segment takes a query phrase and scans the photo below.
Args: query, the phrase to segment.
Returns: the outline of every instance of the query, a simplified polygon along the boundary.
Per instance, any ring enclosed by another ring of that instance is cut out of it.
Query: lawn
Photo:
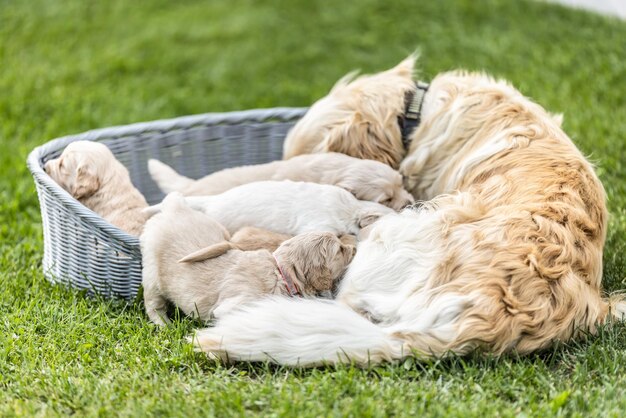
[[[0,416],[109,415],[133,416],[324,415],[380,416],[385,415],[513,416],[580,415],[622,416],[626,408],[626,325],[606,325],[598,336],[530,357],[487,358],[476,356],[423,363],[413,361],[364,369],[346,367],[294,370],[265,365],[222,366],[195,353],[183,339],[196,325],[184,319],[164,331],[151,326],[139,305],[86,298],[80,293],[50,285],[41,274],[42,232],[37,197],[24,161],[30,149],[55,137],[99,127],[205,112],[281,106],[305,106],[326,93],[335,80],[351,70],[376,71],[390,67],[417,48],[421,49],[421,78],[428,81],[438,72],[460,67],[486,71],[512,81],[520,90],[552,111],[565,113],[564,129],[593,161],[607,190],[611,217],[605,259],[605,286],[608,291],[626,289],[626,27],[626,23],[541,2],[482,0],[417,1],[413,0],[332,2],[319,0],[245,1],[164,1],[0,0]]]

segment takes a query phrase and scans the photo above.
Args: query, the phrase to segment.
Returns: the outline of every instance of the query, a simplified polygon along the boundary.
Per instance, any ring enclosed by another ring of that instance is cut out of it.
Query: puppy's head
[[[287,271],[305,295],[318,295],[328,293],[332,290],[334,284],[340,277],[356,253],[355,239],[344,235],[341,239],[329,232],[311,232],[298,235],[286,241],[273,253],[281,263],[281,267]]]
[[[285,142],[285,159],[303,153],[320,152],[338,152],[359,158],[376,160],[397,168],[405,153],[398,124],[398,118],[404,111],[406,93],[414,88],[413,73],[415,57],[411,56],[392,69],[372,75],[363,76],[356,78],[351,74],[343,78],[334,86],[329,94],[315,103],[289,133]]]
[[[48,161],[44,167],[45,172],[64,189],[77,199],[84,199],[94,194],[101,186],[106,178],[117,168],[114,164],[116,160],[112,153],[105,145],[90,141],[77,141],[69,144],[58,158]]]
[[[351,192],[357,199],[374,202],[384,205],[398,211],[409,205],[414,203],[414,197],[404,189],[402,176],[397,171],[386,165],[376,161],[368,160],[362,160],[360,164],[350,167],[346,174],[337,185]]]

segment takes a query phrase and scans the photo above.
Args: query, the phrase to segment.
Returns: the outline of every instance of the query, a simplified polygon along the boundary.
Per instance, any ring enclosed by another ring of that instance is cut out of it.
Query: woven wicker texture
[[[192,178],[198,178],[221,169],[243,165],[264,163],[281,158],[283,141],[287,132],[306,110],[301,108],[277,108],[224,113],[213,113],[96,130],[53,140],[33,150],[26,161],[35,181],[41,208],[44,239],[43,271],[48,280],[108,297],[135,298],[141,283],[141,256],[138,239],[118,229],[82,205],[56,184],[42,169],[45,162],[58,156],[69,142],[81,140],[99,141],[107,145],[121,162],[128,168],[133,183],[151,204],[159,201],[164,197],[147,172],[147,159],[156,158],[171,166],[180,173]]]

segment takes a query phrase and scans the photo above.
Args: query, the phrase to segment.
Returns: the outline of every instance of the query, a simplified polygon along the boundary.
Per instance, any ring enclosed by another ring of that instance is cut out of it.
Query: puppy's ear
[[[351,234],[346,234],[339,236],[339,240],[340,240],[342,244],[347,245],[355,246],[357,242],[356,236]]]
[[[403,156],[404,151],[397,124],[390,124],[381,118],[364,116],[359,112],[355,112],[352,117],[331,129],[326,135],[322,142],[315,147],[314,152],[339,152],[357,158],[375,160],[389,165],[394,168],[398,167]]]
[[[76,173],[73,185],[71,187],[70,193],[77,199],[85,198],[94,194],[100,187],[100,181],[94,170],[85,164],[81,164],[76,169]]]
[[[347,244],[346,245],[342,245],[342,251],[348,255],[349,256],[349,260],[352,260],[356,254],[356,252],[357,250],[355,245],[351,245]]]
[[[310,280],[308,284],[318,293],[320,292],[331,291],[333,286],[333,278],[330,269],[324,265],[319,272],[313,272],[310,276]]]
[[[383,213],[377,212],[367,212],[363,214],[362,214],[360,218],[359,219],[359,228],[364,228],[372,224],[378,220],[378,219],[384,215]]]

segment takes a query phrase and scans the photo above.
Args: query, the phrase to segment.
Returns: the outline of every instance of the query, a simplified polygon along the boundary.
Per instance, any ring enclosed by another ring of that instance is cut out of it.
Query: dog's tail
[[[197,262],[218,257],[224,254],[232,249],[239,249],[236,245],[232,243],[227,241],[223,241],[203,248],[199,250],[193,252],[178,260],[178,263]]]
[[[323,364],[354,363],[364,365],[400,359],[416,354],[409,349],[409,344],[404,338],[402,333],[396,333],[372,323],[346,306],[334,300],[310,299],[293,299],[282,297],[269,297],[240,307],[219,318],[216,326],[198,331],[192,339],[197,348],[213,358],[219,358],[229,361],[270,361],[287,365],[310,366]],[[433,355],[426,348],[422,353],[426,356]]]
[[[165,193],[170,193],[176,191],[182,192],[189,186],[193,184],[194,180],[181,175],[169,166],[155,159],[148,159],[148,170],[152,179],[153,179],[159,188]]]

